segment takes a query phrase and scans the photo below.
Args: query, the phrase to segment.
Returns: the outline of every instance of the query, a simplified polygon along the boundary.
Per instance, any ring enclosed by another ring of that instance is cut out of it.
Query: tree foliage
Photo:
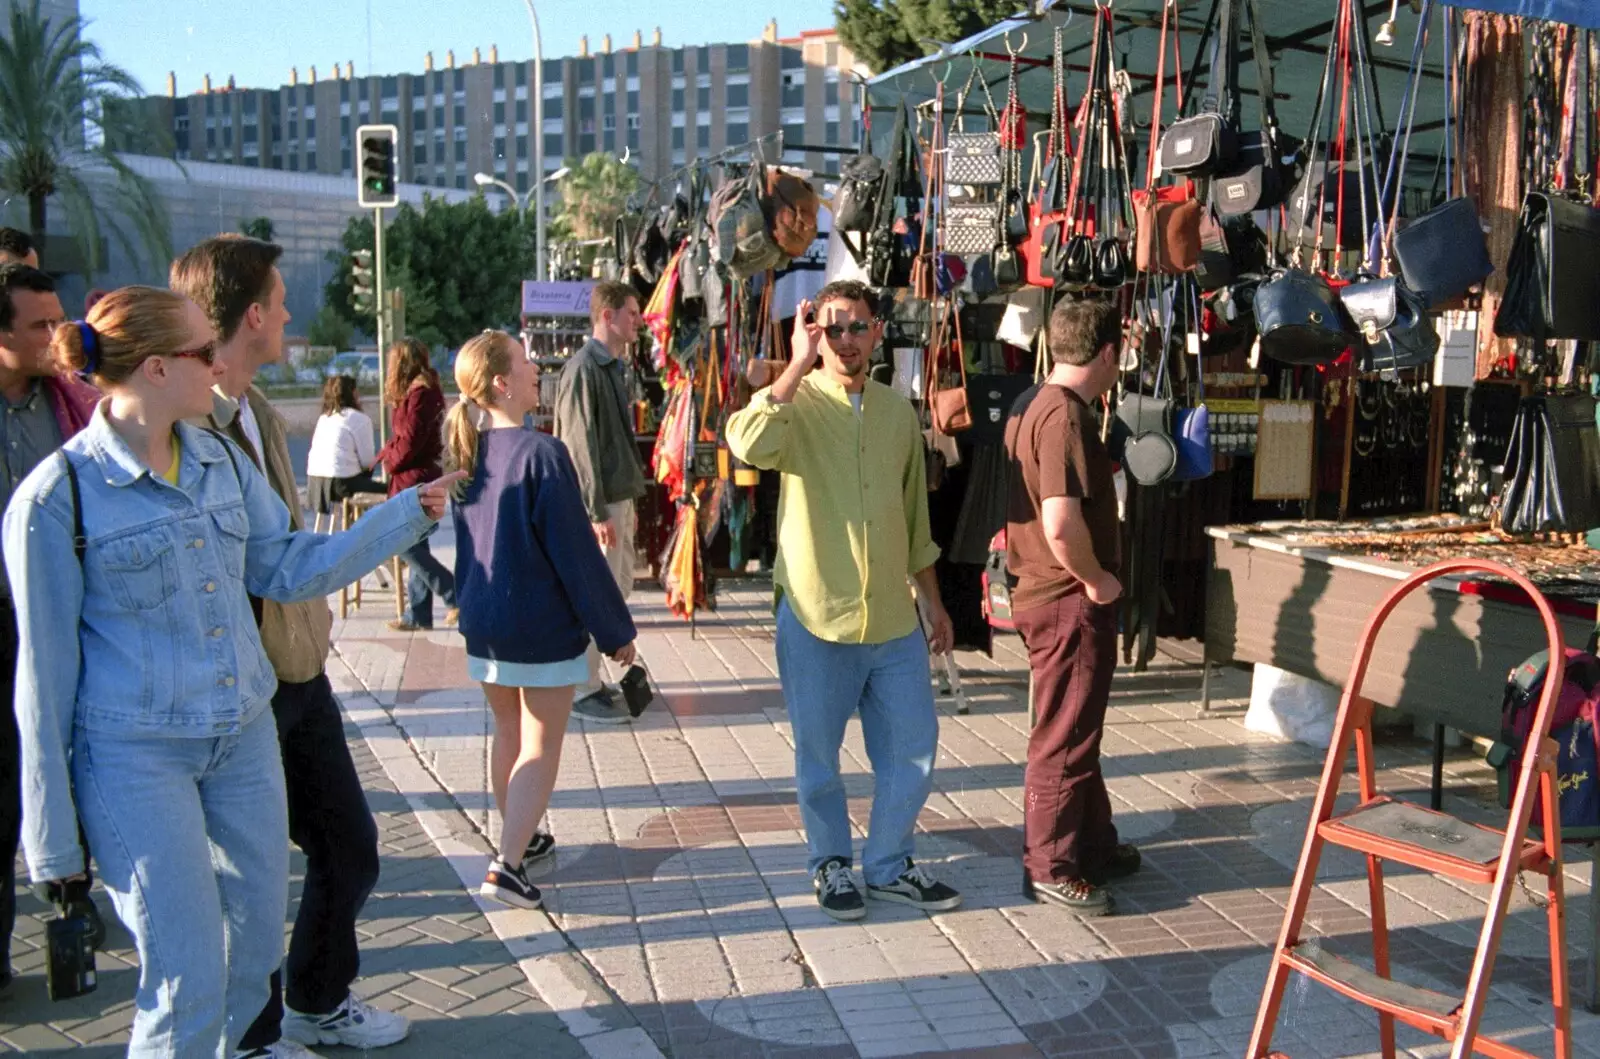
[[[520,284],[535,272],[532,222],[513,209],[493,214],[482,195],[456,204],[426,195],[421,210],[406,202],[395,210],[385,229],[385,287],[405,290],[407,332],[430,346],[455,346],[486,328],[515,326],[520,314]],[[328,259],[339,267],[323,289],[326,307],[366,334],[375,333],[376,323],[371,313],[358,314],[352,306],[350,256],[354,250],[375,248],[371,216],[352,217],[342,237],[342,250],[329,251]]]
[[[567,163],[570,172],[559,181],[560,202],[547,234],[550,240],[588,240],[611,237],[615,222],[624,210],[627,199],[639,186],[639,172],[609,153],[597,152]]]
[[[836,31],[855,58],[877,74],[936,51],[939,43],[953,43],[1024,10],[1027,0],[835,0]]]
[[[275,224],[270,218],[263,216],[258,216],[254,218],[241,219],[239,223],[239,232],[245,236],[265,242],[273,242],[275,233]]]
[[[0,199],[10,192],[27,200],[30,232],[37,246],[45,247],[48,202],[53,198],[65,213],[90,275],[103,268],[101,245],[108,232],[132,260],[148,260],[163,269],[172,256],[167,212],[153,185],[119,158],[111,146],[149,153],[171,154],[170,136],[138,119],[136,109],[125,104],[142,92],[136,79],[124,69],[103,59],[98,46],[82,37],[85,24],[80,17],[51,18],[42,12],[40,0],[12,0],[6,28],[0,35]],[[99,171],[92,185],[89,173]]]
[[[337,351],[350,350],[354,344],[354,329],[350,321],[334,309],[331,304],[324,304],[306,329],[306,338],[313,347],[326,347]],[[311,364],[308,357],[307,366],[321,366]]]

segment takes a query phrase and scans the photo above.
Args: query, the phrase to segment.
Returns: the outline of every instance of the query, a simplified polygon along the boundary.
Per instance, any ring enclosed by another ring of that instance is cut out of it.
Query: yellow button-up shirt
[[[917,628],[917,615],[907,578],[933,565],[941,552],[930,537],[924,447],[919,419],[911,404],[890,387],[868,380],[858,415],[841,383],[815,372],[803,379],[792,403],[777,404],[764,389],[728,422],[727,439],[731,453],[753,466],[782,473],[775,582],[804,627],[820,639],[840,643],[883,643],[907,635]]]

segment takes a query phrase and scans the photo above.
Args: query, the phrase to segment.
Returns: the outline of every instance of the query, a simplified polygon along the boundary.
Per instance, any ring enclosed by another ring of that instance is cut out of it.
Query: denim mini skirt
[[[510,687],[556,687],[585,685],[588,680],[587,655],[581,654],[571,659],[549,663],[521,663],[484,659],[468,655],[468,678],[477,682]]]

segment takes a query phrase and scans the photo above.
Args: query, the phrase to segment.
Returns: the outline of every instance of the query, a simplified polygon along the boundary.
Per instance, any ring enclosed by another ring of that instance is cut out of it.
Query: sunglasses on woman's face
[[[202,346],[186,350],[175,351],[170,356],[181,358],[190,358],[199,360],[208,367],[214,364],[217,342],[211,341]]]
[[[864,321],[853,321],[847,325],[829,324],[824,326],[823,331],[829,339],[837,341],[847,334],[853,337],[863,336],[871,331],[872,323]]]

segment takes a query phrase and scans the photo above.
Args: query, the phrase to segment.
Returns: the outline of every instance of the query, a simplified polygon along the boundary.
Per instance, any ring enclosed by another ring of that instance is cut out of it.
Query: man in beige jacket
[[[405,1017],[369,1006],[350,990],[360,968],[356,919],[379,874],[377,830],[345,740],[342,713],[323,668],[330,648],[331,612],[323,599],[290,605],[262,599],[255,602],[262,643],[280,681],[272,703],[283,757],[291,837],[308,858],[304,886],[283,974],[274,974],[270,1001],[244,1037],[235,1059],[315,1059],[302,1045],[331,1044],[368,1048],[394,1044],[410,1029]],[[170,284],[205,310],[218,332],[217,362],[225,367],[208,425],[228,435],[256,462],[289,510],[293,530],[304,529],[301,503],[286,440],[286,422],[252,383],[258,368],[281,359],[283,330],[288,321],[283,280],[277,268],[279,246],[235,235],[222,235],[198,244],[172,264]]]

